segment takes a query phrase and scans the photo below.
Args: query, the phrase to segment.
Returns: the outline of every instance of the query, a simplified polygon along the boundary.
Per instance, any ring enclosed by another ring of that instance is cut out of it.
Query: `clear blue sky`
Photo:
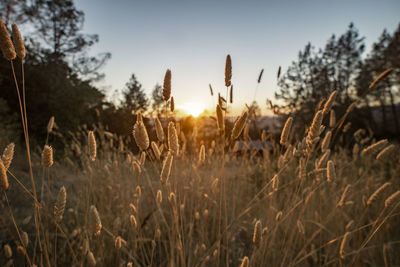
[[[261,69],[265,69],[263,79],[259,87],[256,99],[265,114],[267,98],[273,99],[273,93],[277,90],[276,73],[279,66],[285,71],[292,61],[296,60],[298,52],[309,42],[318,47],[324,46],[327,40],[333,33],[339,35],[345,32],[349,23],[354,22],[361,35],[366,37],[367,50],[386,27],[392,33],[400,22],[400,1],[345,0],[269,1],[237,1],[199,0],[195,1],[173,0],[155,1],[111,0],[77,0],[75,5],[86,13],[84,32],[100,34],[100,41],[91,51],[95,53],[107,51],[112,53],[112,58],[103,70],[107,77],[98,85],[104,88],[110,97],[116,89],[123,89],[131,74],[135,74],[149,95],[156,83],[162,84],[166,68],[172,69],[172,94],[178,107],[186,102],[201,102],[209,109],[214,109],[215,100],[210,97],[208,86],[210,82],[216,91],[225,92],[224,83],[224,67],[226,54],[230,54],[232,58],[234,93],[234,111],[239,112],[245,104],[253,100],[257,77]]]

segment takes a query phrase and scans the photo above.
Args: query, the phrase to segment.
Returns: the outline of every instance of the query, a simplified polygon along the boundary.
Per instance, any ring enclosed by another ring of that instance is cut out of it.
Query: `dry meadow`
[[[159,119],[137,114],[131,137],[139,148],[139,153],[132,153],[124,139],[110,132],[102,124],[82,125],[79,130],[64,137],[54,128],[54,118],[50,119],[47,131],[49,136],[58,134],[65,142],[65,151],[54,153],[50,139],[44,140],[45,147],[33,150],[29,144],[28,115],[24,98],[24,82],[15,79],[20,105],[18,109],[23,127],[25,143],[14,149],[13,143],[5,147],[0,163],[1,211],[1,253],[0,264],[4,266],[352,266],[400,266],[400,231],[398,224],[400,217],[400,191],[398,146],[386,140],[377,140],[372,133],[360,128],[351,137],[351,147],[342,146],[346,132],[346,118],[358,103],[351,104],[342,118],[336,118],[332,108],[336,95],[335,91],[315,109],[314,118],[302,137],[295,129],[296,117],[289,115],[280,135],[276,136],[260,131],[258,139],[265,145],[260,149],[250,149],[253,141],[249,134],[252,120],[257,119],[249,110],[238,116],[232,129],[225,125],[230,103],[221,97],[217,106],[214,124],[207,140],[202,142],[201,125],[189,135],[181,130],[179,118],[174,118],[168,109]],[[13,66],[22,61],[25,53],[17,28],[13,26],[14,46],[3,28],[1,43],[3,53]],[[164,101],[171,98],[171,73],[167,71],[164,83]],[[225,84],[228,89],[231,85],[231,62],[228,56],[225,72]],[[371,89],[385,77],[385,72],[371,85]],[[238,141],[246,147],[240,150]]]

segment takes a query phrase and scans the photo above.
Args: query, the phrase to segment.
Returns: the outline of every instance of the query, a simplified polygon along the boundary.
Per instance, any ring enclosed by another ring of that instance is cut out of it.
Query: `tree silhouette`
[[[364,50],[364,38],[359,36],[358,31],[351,22],[345,34],[338,37],[332,35],[323,49],[316,50],[309,42],[299,54],[297,61],[293,62],[284,75],[283,74],[278,82],[279,90],[275,95],[276,99],[283,104],[279,105],[273,105],[271,101],[269,103],[276,113],[285,113],[289,112],[298,116],[296,117],[302,120],[303,125],[307,124],[312,118],[317,105],[323,98],[327,98],[333,90],[337,90],[338,94],[336,102],[340,104],[349,104],[354,98],[351,89],[355,84],[354,80],[358,72],[362,65],[362,60],[361,56]]]
[[[380,129],[384,129],[389,132],[400,132],[400,128],[396,105],[395,103],[398,99],[400,95],[398,88],[400,82],[398,69],[399,65],[400,39],[399,33],[400,27],[399,27],[393,36],[385,30],[382,33],[378,41],[374,43],[371,51],[365,60],[363,66],[356,79],[356,90],[357,94],[364,102],[371,115],[372,123],[375,129],[377,124],[381,125]],[[373,88],[373,90],[369,90],[370,83],[381,73],[389,68],[393,68],[394,70],[391,74]],[[371,105],[377,105],[378,102],[380,109],[380,117],[381,123],[377,123],[373,121]]]
[[[34,0],[23,5],[23,10],[28,20],[36,30],[35,34],[31,36],[40,40],[39,45],[44,55],[52,60],[67,60],[75,72],[86,77],[84,79],[97,80],[103,77],[98,71],[112,55],[109,53],[101,53],[94,57],[88,55],[88,49],[100,40],[97,34],[85,34],[81,32],[83,28],[84,20],[84,12],[76,9],[72,0]],[[33,38],[29,38],[30,43],[34,43]]]
[[[164,102],[163,95],[163,89],[161,85],[157,84],[156,84],[152,92],[152,112],[155,112],[157,116],[161,114],[162,112]]]
[[[129,81],[127,82],[125,86],[126,88],[123,92],[124,99],[122,105],[123,103],[123,107],[128,109],[135,113],[139,111],[144,112],[146,111],[149,105],[149,102],[143,89],[142,90],[142,86],[136,78],[137,77],[133,74],[132,74]]]
[[[104,95],[90,82],[102,76],[97,72],[109,56],[91,57],[87,56],[88,49],[99,40],[97,35],[89,35],[82,33],[84,18],[84,13],[76,9],[72,0],[61,1],[57,0],[52,1],[46,0],[32,0],[30,1],[1,1],[0,6],[7,9],[1,13],[2,17],[9,18],[9,25],[15,22],[22,26],[25,22],[27,27],[20,27],[37,30],[27,34],[28,31],[22,31],[22,35],[25,41],[27,53],[24,63],[25,69],[26,97],[29,132],[31,140],[41,142],[45,136],[47,122],[50,117],[54,115],[61,133],[65,133],[69,130],[73,131],[83,124],[91,125],[95,120],[94,116],[90,116],[92,108],[100,106],[104,99]],[[10,63],[3,58],[0,62],[0,98],[4,99],[11,112],[15,112],[18,106],[16,93],[11,74]],[[20,61],[15,61],[17,77],[20,77],[21,69]]]

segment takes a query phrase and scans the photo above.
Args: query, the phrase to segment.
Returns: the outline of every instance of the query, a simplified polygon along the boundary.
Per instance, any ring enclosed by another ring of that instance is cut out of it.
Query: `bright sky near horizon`
[[[277,68],[282,65],[282,73],[296,59],[299,51],[309,42],[318,48],[324,46],[329,37],[333,34],[339,35],[345,32],[350,22],[354,22],[361,36],[366,36],[367,52],[385,28],[392,33],[400,22],[400,0],[379,1],[367,0],[342,0],[332,1],[316,0],[294,1],[256,1],[170,0],[166,1],[156,0],[141,1],[117,0],[75,0],[76,7],[85,13],[84,33],[98,33],[101,41],[93,47],[92,52],[112,52],[112,57],[102,71],[107,75],[98,85],[105,89],[108,96],[112,97],[114,91],[123,89],[131,74],[134,73],[145,89],[149,96],[156,83],[162,84],[166,69],[170,68],[172,72],[172,94],[175,99],[176,107],[184,109],[189,103],[203,103],[205,109],[215,110],[216,97],[212,98],[207,84],[212,84],[214,90],[225,95],[224,78],[225,55],[230,54],[232,58],[234,93],[233,113],[238,113],[244,108],[244,104],[253,102],[259,71],[264,68],[264,75],[255,97],[264,114],[266,113],[266,98],[272,99],[277,88],[276,79]]]

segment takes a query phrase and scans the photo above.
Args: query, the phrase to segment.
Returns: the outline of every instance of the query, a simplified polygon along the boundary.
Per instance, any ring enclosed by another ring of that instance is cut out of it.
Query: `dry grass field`
[[[351,105],[344,116],[336,121],[331,108],[335,100],[336,92],[317,107],[313,121],[302,138],[292,129],[297,117],[289,117],[279,138],[262,134],[260,139],[271,144],[272,149],[237,151],[237,140],[246,144],[252,141],[248,133],[250,114],[244,112],[236,121],[232,130],[225,128],[226,104],[221,99],[216,108],[215,132],[211,141],[202,142],[196,134],[185,136],[176,119],[166,114],[160,121],[156,118],[144,118],[140,113],[132,130],[132,137],[140,149],[140,154],[133,154],[120,137],[109,132],[100,124],[80,127],[79,131],[69,133],[68,142],[61,158],[56,157],[51,145],[46,139],[42,154],[30,150],[24,94],[23,81],[17,87],[26,148],[17,148],[14,162],[14,144],[5,147],[0,163],[1,211],[1,252],[0,265],[9,266],[399,266],[400,236],[400,190],[398,146],[386,140],[376,140],[372,134],[363,129],[357,130],[352,138],[354,146],[349,149],[340,144],[345,131],[346,117],[357,103]],[[3,29],[1,43],[3,52],[10,62],[23,59],[22,46],[17,40],[14,47]],[[171,95],[170,75],[167,71],[164,87],[164,97],[167,101]],[[225,85],[230,87],[231,71],[229,58],[225,72]],[[48,135],[57,133],[52,119],[47,127]],[[149,131],[156,132],[156,138],[149,138]],[[155,128],[146,125],[144,121],[151,121]],[[193,146],[195,153],[188,151],[188,146]],[[385,77],[384,73],[371,87]]]

